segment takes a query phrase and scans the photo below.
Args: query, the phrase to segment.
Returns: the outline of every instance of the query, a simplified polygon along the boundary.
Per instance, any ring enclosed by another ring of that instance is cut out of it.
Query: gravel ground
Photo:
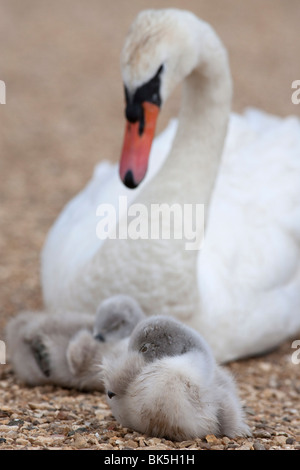
[[[291,345],[287,342],[278,350],[259,359],[250,359],[230,364],[229,368],[235,376],[240,388],[240,393],[252,433],[252,437],[231,439],[227,437],[219,438],[213,435],[208,435],[204,438],[181,442],[174,442],[164,439],[152,438],[122,427],[113,419],[104,395],[98,392],[86,393],[49,386],[29,388],[18,383],[8,365],[1,369],[0,382],[1,395],[0,418],[0,449],[91,449],[114,450],[127,449],[150,450],[173,450],[178,449],[251,450],[300,449],[300,409],[299,396],[300,390],[299,365],[293,364],[291,356]]]
[[[25,0],[0,0],[0,40],[1,44],[0,79],[5,81],[7,90],[7,104],[0,107],[0,340],[7,320],[21,310],[43,308],[39,276],[39,254],[47,232],[64,204],[82,188],[91,176],[94,165],[104,157],[117,162],[121,146],[124,126],[123,109],[123,94],[119,69],[119,54],[128,26],[138,11],[149,6],[150,2],[143,0],[106,2],[102,0]],[[233,449],[297,449],[300,445],[300,366],[292,363],[291,341],[288,341],[275,351],[263,357],[236,362],[228,366],[236,376],[253,436],[246,439],[218,439],[214,436],[189,442],[176,443],[156,438],[150,438],[120,427],[111,415],[104,396],[98,393],[86,394],[54,387],[29,388],[17,382],[8,365],[0,365],[0,449],[47,448],[74,449],[172,449],[176,448]],[[300,108],[291,103],[291,82],[299,78],[299,28],[300,4],[298,0],[227,0],[224,11],[224,0],[152,1],[151,7],[186,7],[214,25],[229,50],[235,89],[233,109],[239,111],[249,104],[279,115],[299,114]],[[159,121],[159,130],[178,110],[179,91],[167,106]]]

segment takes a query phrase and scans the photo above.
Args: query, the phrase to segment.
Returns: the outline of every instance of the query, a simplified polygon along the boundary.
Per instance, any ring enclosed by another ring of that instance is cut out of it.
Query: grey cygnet
[[[203,437],[208,434],[225,435],[231,437],[249,435],[250,431],[246,424],[234,381],[230,373],[217,364],[207,343],[196,331],[171,318],[158,316],[149,318],[139,323],[132,333],[126,354],[119,358],[113,353],[103,360],[102,372],[109,403],[116,419],[124,426],[152,436],[163,437],[175,440],[184,440]]]
[[[24,312],[10,320],[6,328],[6,339],[9,359],[18,378],[30,385],[54,384],[70,388],[77,388],[83,390],[96,390],[103,391],[103,385],[99,368],[103,357],[108,351],[114,350],[120,353],[123,348],[127,348],[128,337],[138,321],[144,318],[144,314],[135,300],[128,296],[118,295],[102,301],[97,311],[96,315],[73,312],[62,313],[30,312]]]

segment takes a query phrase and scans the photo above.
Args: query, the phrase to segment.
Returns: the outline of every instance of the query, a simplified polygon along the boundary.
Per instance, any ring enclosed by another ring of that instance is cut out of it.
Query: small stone
[[[154,444],[154,446],[160,444],[161,444],[161,439],[157,438],[153,437],[155,438],[152,438],[146,441],[146,444],[149,445],[153,446]]]
[[[215,435],[211,434],[210,435],[206,435],[205,438],[206,442],[211,444],[215,444],[219,443],[219,440]]]
[[[157,444],[155,445],[151,445],[146,447],[142,447],[139,449],[148,451],[151,450],[155,450],[153,451],[160,450],[167,450],[166,446],[165,446],[161,444]]]
[[[255,441],[253,445],[254,450],[266,450],[265,446],[260,442],[259,441]]]
[[[292,438],[290,437],[286,439],[286,444],[289,444],[290,445],[294,443],[296,441]]]
[[[240,446],[236,443],[229,443],[227,447],[229,449],[235,449],[239,447]]]
[[[29,440],[35,445],[42,446],[46,447],[52,443],[52,439],[47,436],[39,436],[36,438],[32,438],[28,437]]]
[[[1,409],[4,412],[8,412],[6,413],[12,414],[14,410],[9,406],[5,405],[3,405],[2,404]]]
[[[188,441],[181,441],[179,444],[179,448],[185,448],[190,446],[194,444],[194,441],[190,440]]]
[[[210,444],[206,442],[202,442],[200,445],[201,449],[211,450],[209,449],[211,449],[211,445]]]
[[[269,439],[271,438],[271,434],[267,431],[262,429],[261,430],[257,430],[253,432],[253,436],[259,438],[264,438]]]
[[[259,367],[262,371],[266,372],[269,372],[272,368],[271,364],[266,362],[261,362],[259,363]]]
[[[82,449],[87,447],[87,442],[85,438],[81,435],[76,433],[74,441],[74,446],[78,449]]]
[[[20,419],[14,419],[10,421],[9,422],[7,425],[8,426],[20,426],[24,424],[24,421]]]
[[[60,420],[70,420],[74,419],[70,416],[70,414],[64,411],[58,411],[57,415],[56,416],[57,419]]]
[[[138,447],[138,443],[135,441],[131,439],[131,440],[126,441],[126,445],[131,448],[136,448]]]
[[[286,444],[286,437],[281,435],[282,436],[275,436],[273,439],[272,443],[275,444],[282,446],[285,444]]]
[[[138,447],[145,447],[145,442],[143,438],[139,437],[138,440]]]
[[[252,442],[248,442],[250,443],[245,443],[241,446],[236,449],[238,450],[252,450],[254,449],[253,444]]]
[[[226,436],[222,438],[222,443],[226,445],[227,445],[232,441]]]
[[[31,443],[27,440],[22,438],[17,438],[19,439],[15,439],[17,440],[15,441],[17,445],[21,445],[25,446]]]

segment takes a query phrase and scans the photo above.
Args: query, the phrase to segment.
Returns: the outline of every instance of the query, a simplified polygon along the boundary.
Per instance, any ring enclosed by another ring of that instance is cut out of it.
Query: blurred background
[[[0,0],[0,79],[6,83],[6,104],[0,106],[0,334],[8,317],[24,309],[37,309],[42,307],[39,273],[40,253],[46,234],[62,208],[88,181],[96,163],[102,159],[118,160],[122,143],[124,124],[124,107],[123,88],[120,76],[119,57],[125,35],[132,21],[141,9],[172,7],[188,9],[212,24],[228,48],[234,83],[233,109],[241,112],[245,106],[254,106],[281,116],[300,113],[300,105],[296,106],[291,103],[291,82],[300,78],[299,32],[300,14],[300,0],[146,0]],[[163,128],[170,117],[177,114],[179,102],[179,90],[167,105],[160,118],[159,129]]]

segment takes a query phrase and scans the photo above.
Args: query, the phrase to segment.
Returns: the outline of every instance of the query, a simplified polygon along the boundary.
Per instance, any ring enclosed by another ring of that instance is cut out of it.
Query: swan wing
[[[284,333],[288,336],[300,328],[300,121],[297,117],[278,118],[254,109],[248,109],[243,116],[232,115],[220,170],[211,204],[204,244],[198,259],[198,279],[200,296],[207,321],[211,323],[207,329],[217,327],[237,343],[237,350],[241,351],[245,344],[245,355],[259,350],[257,344],[264,345],[265,349],[271,344],[276,343],[276,334],[280,342]],[[252,332],[256,339],[256,344],[251,338]]]

